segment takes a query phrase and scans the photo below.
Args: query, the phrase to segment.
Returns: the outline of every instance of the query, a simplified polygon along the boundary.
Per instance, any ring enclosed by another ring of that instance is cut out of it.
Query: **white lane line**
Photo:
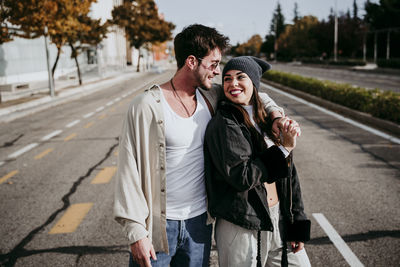
[[[338,114],[321,107],[311,103],[305,100],[287,93],[274,88],[274,87],[264,84],[267,88],[275,92],[286,96],[297,101],[330,115],[338,119],[346,122],[352,125],[362,129],[376,135],[386,139],[394,143],[399,144],[400,144],[400,139],[365,125],[350,119],[344,117]]]
[[[4,165],[6,163],[4,161],[0,161],[0,166]]]
[[[322,228],[328,236],[329,238],[339,251],[350,266],[361,266],[359,267],[364,266],[356,256],[351,250],[340,236],[322,213],[314,213],[312,214]]]
[[[66,127],[70,128],[71,127],[79,123],[80,121],[81,120],[76,120],[66,125]]]
[[[121,98],[119,97],[113,100],[116,102],[117,102],[121,100]]]
[[[104,108],[104,106],[102,106],[98,108],[97,107],[96,112],[102,111]]]
[[[39,143],[34,143],[30,144],[13,153],[8,156],[8,158],[16,158],[24,153],[25,153],[34,148],[39,145],[37,144]]]
[[[124,94],[123,93],[122,98],[124,98],[129,94]]]
[[[88,113],[82,116],[85,118],[88,118],[92,116],[94,113],[95,112],[91,112],[89,113]]]
[[[45,141],[46,141],[52,138],[57,135],[58,135],[63,131],[61,130],[57,130],[45,136],[40,140]]]
[[[106,106],[109,106],[113,104],[115,102],[111,101],[107,103]]]

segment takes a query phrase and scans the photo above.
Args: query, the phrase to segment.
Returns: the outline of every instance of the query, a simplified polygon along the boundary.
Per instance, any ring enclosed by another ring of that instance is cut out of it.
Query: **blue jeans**
[[[167,227],[166,227],[169,249],[169,254],[162,252],[156,252],[157,261],[151,260],[151,265],[154,267],[197,267],[201,266],[205,267],[208,266],[211,247],[211,243],[212,225],[206,225],[207,213],[203,214],[186,220],[167,220]],[[138,267],[139,265],[133,261],[132,255],[130,255],[129,267]]]

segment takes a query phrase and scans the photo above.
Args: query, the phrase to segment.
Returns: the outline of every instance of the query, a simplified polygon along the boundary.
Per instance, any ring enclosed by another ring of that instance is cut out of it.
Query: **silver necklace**
[[[174,91],[174,93],[177,97],[180,102],[184,108],[189,118],[191,115],[186,106],[183,102],[179,95],[178,94],[176,89],[173,83],[173,78],[171,78],[170,82],[172,87]]]

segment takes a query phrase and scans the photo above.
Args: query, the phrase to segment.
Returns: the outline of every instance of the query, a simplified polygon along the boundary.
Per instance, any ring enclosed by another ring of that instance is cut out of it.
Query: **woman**
[[[205,135],[205,167],[209,213],[217,219],[215,234],[219,257],[219,266],[311,266],[304,249],[304,242],[309,240],[310,230],[310,223],[304,212],[299,183],[291,152],[296,147],[296,128],[285,118],[280,118],[281,130],[279,139],[275,138],[271,132],[271,126],[273,122],[269,120],[260,102],[257,90],[259,90],[261,75],[271,67],[268,63],[257,58],[245,56],[231,59],[224,68],[222,80],[226,99],[220,103],[218,111],[208,125]],[[285,243],[290,241],[290,249]]]

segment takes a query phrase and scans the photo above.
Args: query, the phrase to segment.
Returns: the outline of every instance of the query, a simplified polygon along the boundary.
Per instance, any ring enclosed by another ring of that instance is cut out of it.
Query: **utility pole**
[[[388,30],[387,35],[387,42],[386,55],[386,59],[389,60],[390,56],[390,30]]]
[[[379,32],[375,31],[374,40],[374,61],[375,65],[377,62],[377,58],[378,54],[377,56],[378,50],[377,43],[378,33]]]
[[[47,64],[48,74],[48,79],[50,94],[51,98],[55,96],[54,83],[51,71],[50,64],[50,59],[48,45],[48,29],[46,25],[44,30],[45,32],[44,40],[45,39],[46,60]]]
[[[277,62],[277,37],[278,39],[277,32],[277,16],[276,14],[274,21],[275,19],[275,33],[274,48],[274,61]]]
[[[363,42],[363,61],[366,62],[367,48],[366,42],[367,40],[367,33],[364,33]]]
[[[338,36],[338,25],[337,8],[337,0],[335,0],[335,13],[334,30],[334,60],[336,63],[337,59],[337,52]]]

